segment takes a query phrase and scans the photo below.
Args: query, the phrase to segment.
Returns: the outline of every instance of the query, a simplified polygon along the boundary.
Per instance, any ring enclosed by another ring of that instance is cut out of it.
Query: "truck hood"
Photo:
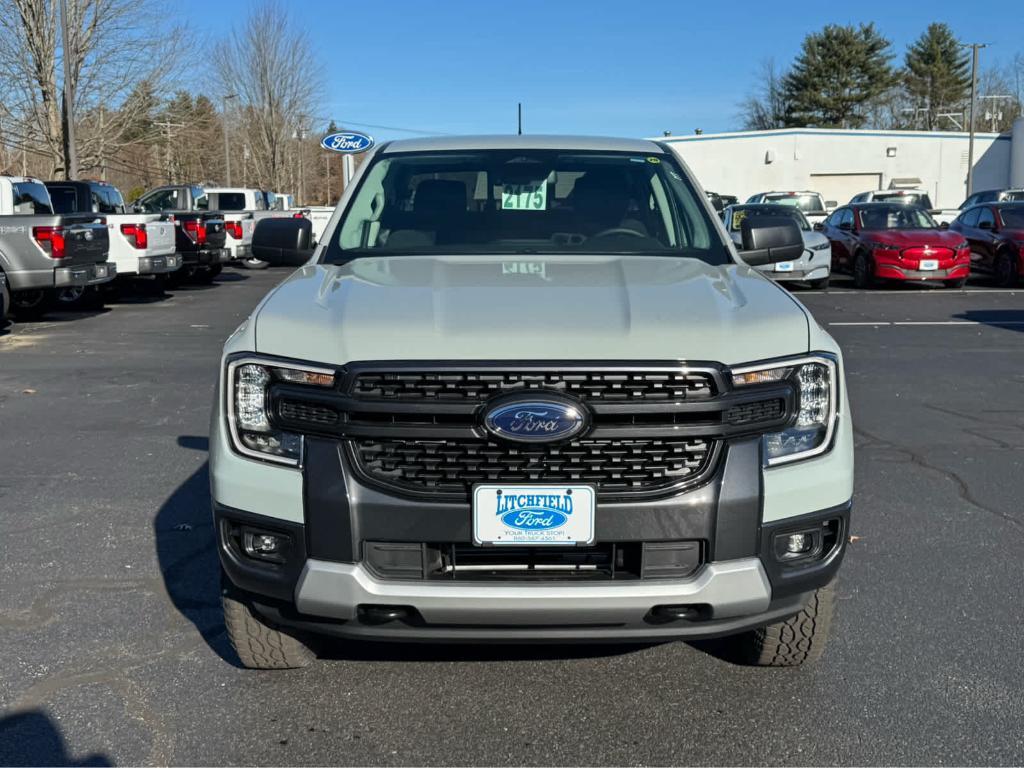
[[[395,257],[361,258],[341,266],[307,264],[271,292],[254,314],[257,352],[334,365],[363,360],[669,360],[712,361],[735,364],[808,351],[809,316],[796,299],[745,265],[712,266],[698,260],[672,257],[612,256],[533,257],[512,261],[493,256]]]

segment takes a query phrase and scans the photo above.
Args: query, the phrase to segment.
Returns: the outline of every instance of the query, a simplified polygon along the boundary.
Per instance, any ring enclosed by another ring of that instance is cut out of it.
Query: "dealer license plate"
[[[925,271],[932,271],[938,269],[938,260],[921,260],[920,263],[920,270]]]
[[[792,272],[794,269],[794,263],[790,261],[791,262],[779,262],[775,264],[775,272]]]
[[[588,485],[479,485],[474,487],[472,515],[474,543],[478,545],[542,545],[591,544],[594,538],[595,490]]]

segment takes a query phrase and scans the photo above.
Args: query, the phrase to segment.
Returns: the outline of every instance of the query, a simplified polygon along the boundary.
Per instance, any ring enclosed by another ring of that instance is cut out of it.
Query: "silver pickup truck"
[[[6,278],[11,297],[11,306],[16,319],[32,319],[40,317],[54,306],[62,289],[102,284],[116,277],[116,265],[107,262],[108,248],[108,234],[104,217],[93,213],[77,214],[55,214],[48,192],[42,181],[28,177],[0,176],[0,270]]]
[[[315,250],[309,251],[311,223],[304,219],[264,219],[253,236],[258,257],[301,267],[269,293],[225,344],[211,425],[210,476],[228,635],[244,665],[260,668],[299,666],[311,660],[310,634],[360,640],[435,642],[650,642],[731,636],[723,650],[753,665],[791,666],[816,658],[824,646],[832,616],[834,578],[846,549],[853,487],[853,432],[839,347],[797,300],[752,267],[798,258],[805,247],[792,217],[745,218],[737,248],[686,167],[660,142],[583,137],[509,136],[404,140],[381,145],[364,161]]]

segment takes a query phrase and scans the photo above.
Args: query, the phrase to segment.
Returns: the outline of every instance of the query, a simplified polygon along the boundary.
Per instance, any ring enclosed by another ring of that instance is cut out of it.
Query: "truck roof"
[[[468,135],[405,139],[388,142],[381,150],[385,153],[459,150],[487,150],[520,149],[602,151],[617,151],[650,154],[662,154],[666,151],[653,141],[647,140],[589,136],[555,135]]]
[[[230,193],[261,192],[261,190],[257,188],[227,187],[215,187],[205,186],[204,191],[208,193]]]

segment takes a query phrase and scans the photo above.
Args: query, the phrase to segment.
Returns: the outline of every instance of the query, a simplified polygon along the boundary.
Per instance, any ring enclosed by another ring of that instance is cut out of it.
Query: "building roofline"
[[[727,132],[686,136],[665,136],[655,140],[670,144],[699,141],[776,137],[791,135],[809,135],[862,137],[875,136],[898,138],[930,138],[969,139],[968,132],[942,131],[851,129],[807,128],[785,128],[768,130]],[[975,132],[975,139],[1011,140],[1011,133]]]

